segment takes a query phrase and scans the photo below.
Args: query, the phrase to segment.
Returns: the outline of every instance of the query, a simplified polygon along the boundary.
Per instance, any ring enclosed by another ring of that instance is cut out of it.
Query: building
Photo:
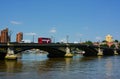
[[[106,37],[106,41],[109,42],[113,42],[113,37],[111,35],[107,35]]]
[[[110,47],[113,45],[113,37],[111,35],[107,35],[106,38],[107,45]]]
[[[16,38],[16,42],[20,43],[21,41],[22,43],[23,38],[23,34],[24,33],[21,32],[17,33]]]
[[[0,41],[0,43],[5,43],[9,42],[8,29],[8,28],[1,30]]]

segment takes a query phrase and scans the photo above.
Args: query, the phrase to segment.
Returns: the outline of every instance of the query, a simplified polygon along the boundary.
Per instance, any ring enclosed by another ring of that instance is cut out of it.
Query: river
[[[15,61],[5,60],[0,60],[0,79],[119,79],[120,77],[120,69],[119,71],[120,65],[120,56],[108,56],[84,57],[81,55],[76,55],[72,58],[47,58],[47,55],[45,54],[34,54],[30,53],[32,54],[22,54],[22,58]]]

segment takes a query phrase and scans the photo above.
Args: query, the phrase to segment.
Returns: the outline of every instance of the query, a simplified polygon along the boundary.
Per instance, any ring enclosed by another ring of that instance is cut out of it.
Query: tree
[[[92,45],[93,45],[92,41],[86,41],[85,44]]]
[[[120,41],[116,40],[114,42],[118,43]]]
[[[105,40],[101,41],[104,42],[108,42]]]
[[[102,45],[99,46],[101,47],[110,47],[106,44],[102,44]]]

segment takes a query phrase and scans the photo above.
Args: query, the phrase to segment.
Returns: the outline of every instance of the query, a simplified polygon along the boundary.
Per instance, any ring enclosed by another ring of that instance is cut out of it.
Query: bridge
[[[35,48],[33,49],[38,49],[43,50],[48,52],[48,57],[52,57],[50,58],[57,57],[63,57],[72,56],[72,50],[77,48],[86,52],[82,55],[85,56],[90,56],[105,55],[109,55],[120,54],[120,49],[115,48],[113,49],[114,48],[104,47],[92,45],[83,44],[77,43],[78,44],[72,43],[59,43],[61,44],[54,43],[46,44],[30,43],[3,43],[1,44],[0,45],[0,58],[4,58],[7,53],[8,55],[8,49],[13,51],[15,53],[13,54],[21,53],[23,51],[31,49]]]

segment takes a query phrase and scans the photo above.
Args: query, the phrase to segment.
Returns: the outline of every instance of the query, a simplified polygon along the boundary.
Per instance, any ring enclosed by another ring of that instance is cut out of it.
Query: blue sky
[[[7,27],[12,31],[12,41],[15,41],[16,38],[15,37],[16,33],[21,32],[25,33],[24,34],[24,40],[31,40],[32,42],[32,35],[35,35],[35,41],[37,41],[37,38],[40,37],[49,37],[53,36],[54,37],[56,42],[63,40],[64,42],[66,39],[67,34],[69,37],[69,42],[80,41],[80,40],[83,41],[92,40],[90,41],[104,40],[106,35],[109,34],[111,34],[112,35],[114,39],[120,40],[120,0],[0,0],[0,30],[1,30]]]

